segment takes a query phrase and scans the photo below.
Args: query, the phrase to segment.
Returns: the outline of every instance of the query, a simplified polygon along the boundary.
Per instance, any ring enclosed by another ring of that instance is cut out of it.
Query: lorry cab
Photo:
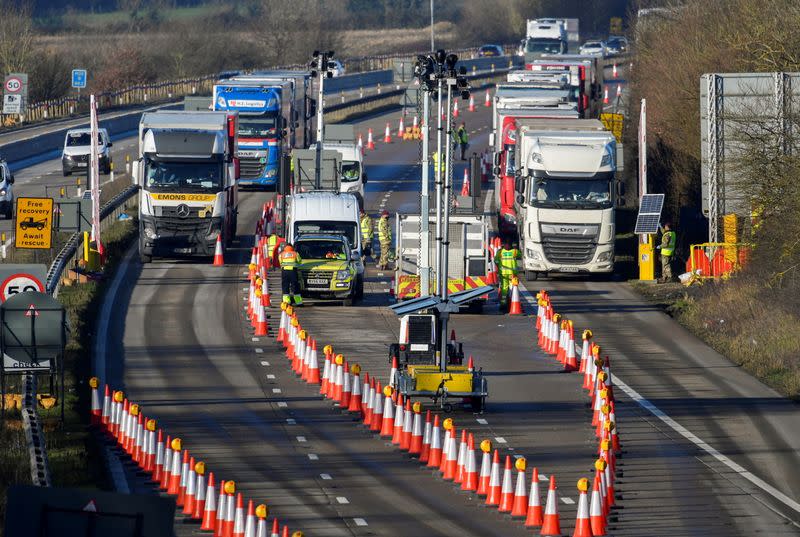
[[[332,143],[324,142],[323,149],[335,150],[341,154],[341,172],[340,176],[341,180],[340,192],[353,194],[359,199],[359,203],[363,206],[363,202],[367,177],[361,152],[355,144],[343,143],[336,142]]]

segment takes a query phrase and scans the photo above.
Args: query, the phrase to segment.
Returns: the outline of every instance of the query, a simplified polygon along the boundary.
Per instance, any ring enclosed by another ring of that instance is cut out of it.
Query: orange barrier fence
[[[694,274],[700,278],[726,278],[746,264],[751,250],[751,245],[744,243],[718,243],[709,242],[691,245],[690,250],[690,257],[686,264],[686,271]]]

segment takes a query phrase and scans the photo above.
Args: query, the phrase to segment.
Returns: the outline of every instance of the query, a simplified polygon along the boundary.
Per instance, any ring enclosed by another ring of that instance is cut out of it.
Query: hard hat
[[[387,217],[389,216],[389,212],[385,210],[381,213],[381,217]]]
[[[290,244],[286,244],[284,247],[284,251],[287,252],[294,252],[294,249],[292,245]]]

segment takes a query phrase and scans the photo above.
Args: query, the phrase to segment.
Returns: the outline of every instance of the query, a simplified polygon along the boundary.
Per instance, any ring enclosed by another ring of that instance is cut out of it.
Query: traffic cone
[[[226,496],[226,500],[225,517],[223,525],[223,537],[233,537],[233,531],[235,522],[236,508],[236,497],[235,492],[229,492]],[[229,485],[231,482],[228,482]]]
[[[104,388],[103,406],[102,406],[100,423],[106,430],[108,432],[110,425],[111,419],[111,407],[112,407],[110,391],[108,384],[106,384]]]
[[[90,423],[96,426],[101,424],[103,408],[101,407],[99,395],[99,379],[96,377],[91,377],[89,381],[91,392],[91,416]],[[108,396],[108,388],[106,385],[106,396]]]
[[[160,483],[163,474],[164,462],[164,454],[165,454],[162,430],[158,429],[155,451],[155,455],[154,468],[152,474],[152,482],[156,483]]]
[[[468,107],[469,112],[475,112],[475,108],[474,97],[471,93],[470,95],[469,102],[469,109]]]
[[[317,345],[316,340],[312,340],[312,343],[310,357],[308,371],[308,376],[307,381],[311,384],[320,384],[320,376],[318,358]]]
[[[418,401],[412,405],[413,415],[413,421],[408,451],[413,455],[418,455],[422,453],[423,439],[423,431],[421,409],[421,407]]]
[[[458,104],[458,100],[456,99],[453,104],[453,117],[455,118],[459,117],[459,111]]]
[[[612,77],[614,78],[618,78],[618,68],[616,63],[614,63],[612,69]]]
[[[478,485],[478,477],[474,441],[474,435],[470,432],[468,439],[464,465],[464,472],[461,489],[462,491],[476,492]]]
[[[234,515],[234,522],[232,534],[232,537],[244,537],[245,525],[245,515],[242,493],[237,493],[236,498],[236,505]]]
[[[268,510],[266,504],[260,504],[256,509],[255,513],[257,518],[256,532],[254,537],[270,537],[267,528],[267,518]],[[277,522],[277,518],[275,521]]]
[[[169,479],[171,471],[172,457],[171,437],[167,435],[164,449],[163,464],[163,469],[160,480],[158,482],[159,484],[158,489],[165,492],[168,488]]]
[[[344,378],[344,358],[342,354],[337,354],[335,360],[335,374],[333,388],[332,399],[336,402],[341,404],[342,398]]]
[[[181,460],[181,441],[178,437],[172,440],[171,448],[172,446],[171,466],[169,475],[169,479],[167,487],[167,493],[177,497],[180,492],[181,474],[181,469],[182,465]]]
[[[604,91],[603,104],[609,104],[609,96],[608,87],[607,84],[604,88]]]
[[[426,413],[425,423],[422,440],[422,444],[419,459],[420,463],[427,463],[429,459],[431,443],[432,432],[431,413],[428,409]]]
[[[331,367],[331,358],[329,350],[330,346],[329,345],[324,348],[325,361],[321,380],[321,384],[319,393],[323,395],[327,395],[329,381],[330,377]]]
[[[287,305],[285,302],[281,302],[281,316],[279,325],[279,329],[277,339],[278,342],[283,343],[284,347],[286,346],[286,340],[287,336],[286,331],[288,323],[288,316],[286,310]]]
[[[362,156],[364,155],[364,150],[363,137],[362,133],[358,133],[357,147],[359,151]]]
[[[369,128],[368,131],[367,142],[367,146],[365,147],[369,150],[374,150],[375,148],[375,144],[373,138],[373,132],[372,128]]]
[[[362,385],[360,377],[360,372],[361,368],[358,364],[354,364],[350,369],[353,376],[352,381],[352,392],[350,398],[349,404],[347,408],[348,412],[361,413],[362,411]]]
[[[213,258],[213,266],[224,266],[224,260],[222,240],[221,239],[221,235],[218,235],[216,240],[214,257]]]
[[[254,505],[253,501],[249,499],[245,520],[245,524],[244,537],[256,537],[256,521]]]
[[[511,467],[511,459],[509,455],[507,455],[505,461],[505,467],[503,473],[502,485],[501,490],[500,503],[498,508],[500,512],[509,512],[512,510],[514,494],[513,481]]]
[[[468,438],[466,429],[462,429],[461,440],[458,447],[454,482],[458,484],[463,483],[466,458],[467,442]]]
[[[579,371],[584,374],[584,379],[583,388],[586,389],[588,388],[587,382],[588,378],[586,374],[589,366],[589,362],[591,358],[590,352],[592,333],[591,329],[585,329],[582,334],[582,345],[580,367]]]
[[[501,499],[500,465],[499,458],[499,452],[495,449],[493,454],[493,458],[491,467],[490,476],[485,504],[489,506],[499,506]]]
[[[345,410],[349,407],[352,391],[350,380],[350,371],[348,362],[345,359],[343,366],[343,371],[342,394],[339,406],[340,408]]]
[[[539,478],[538,469],[534,467],[533,472],[529,496],[528,506],[525,524],[526,527],[541,527],[543,523],[543,514],[540,497],[539,486]]]
[[[606,518],[604,512],[602,495],[600,488],[601,480],[599,471],[596,471],[593,482],[593,486],[590,509],[590,524],[592,535],[596,537],[604,536],[606,533]]]
[[[214,476],[213,472],[210,472],[206,492],[206,500],[202,515],[201,530],[210,531],[215,532],[217,516],[217,500],[215,486]]]
[[[227,504],[227,497],[225,490],[228,483],[223,480],[220,484],[220,492],[217,501],[217,510],[214,525],[214,537],[221,537],[224,532],[224,527],[226,518]]]
[[[485,497],[489,492],[489,488],[492,462],[491,457],[491,441],[487,439],[482,441],[480,446],[482,453],[482,462],[478,481],[477,494]]]
[[[363,394],[362,395],[363,400],[362,403],[362,421],[364,425],[369,426],[372,418],[372,405],[374,397],[373,382],[368,373],[365,373]]]
[[[196,491],[194,503],[194,508],[191,514],[191,518],[197,520],[201,520],[203,516],[208,492],[205,479],[205,464],[202,462],[197,462],[194,469],[197,477],[196,481],[195,490]]]
[[[452,437],[452,430],[444,427],[444,439],[442,445],[442,454],[440,462],[438,466],[438,471],[443,474],[447,466],[447,462],[450,452],[450,444]],[[446,419],[443,425],[446,425],[447,421]]]
[[[431,431],[429,453],[427,467],[434,468],[438,468],[442,459],[442,451],[439,414],[435,415]]]
[[[573,535],[573,537],[593,537],[590,525],[590,517],[587,493],[588,487],[588,479],[582,477],[578,482],[579,497],[578,504],[578,509],[575,528]]]
[[[393,391],[390,386],[385,386],[383,395],[385,396],[384,401],[383,412],[381,416],[381,425],[380,436],[388,438],[392,438],[394,431],[394,403],[391,397]]]
[[[443,476],[444,480],[454,481],[456,476],[458,456],[458,443],[456,439],[456,430],[454,426],[450,433],[450,440],[449,447],[445,461]]]
[[[402,138],[403,134],[405,130],[404,123],[404,118],[405,117],[401,116],[399,122],[398,128],[398,132],[397,136],[401,138]]]
[[[511,280],[511,297],[508,315],[519,315],[523,314],[519,294],[518,283],[518,279],[514,276]]]
[[[279,535],[280,531],[279,527],[279,523],[278,519],[274,519],[273,522],[272,530],[270,534],[270,537],[280,537]]]
[[[616,99],[618,100],[620,99],[622,95],[622,91],[621,84],[618,84],[617,86],[616,95]]]
[[[511,512],[511,516],[522,518],[526,517],[528,508],[528,498],[526,478],[526,472],[527,466],[525,457],[520,457],[515,462],[515,467],[517,470],[517,477]]]
[[[396,388],[396,381],[398,370],[398,361],[396,356],[393,356],[391,366],[389,377],[389,384],[392,388]]]
[[[466,197],[470,196],[469,173],[468,169],[465,167],[463,176],[461,194],[462,197]]]
[[[484,106],[487,107],[491,107],[492,105],[491,100],[490,91],[491,90],[487,89],[485,95],[485,101]]]
[[[261,303],[262,307],[267,308],[271,307],[271,300],[268,282],[267,269],[263,269],[262,280],[261,297],[262,301]]]
[[[403,421],[403,425],[400,442],[400,449],[404,451],[409,451],[410,449],[411,440],[413,425],[415,419],[415,415],[412,415],[412,408],[410,398],[407,398],[405,404]]]
[[[567,330],[566,353],[564,363],[564,372],[570,372],[577,371],[579,368],[576,355],[576,348],[574,338],[574,327],[572,321],[569,321]]]
[[[405,412],[404,407],[404,399],[402,394],[398,394],[395,407],[394,421],[392,435],[392,444],[399,446],[401,442],[404,423]]]
[[[180,478],[177,498],[176,503],[177,505],[182,507],[184,505],[186,497],[186,491],[189,479],[190,461],[189,451],[184,449],[182,458]]]
[[[375,384],[373,400],[373,404],[370,423],[370,430],[379,434],[380,436],[383,423],[383,411],[384,401],[383,394],[381,390],[381,385],[379,381],[375,381]]]
[[[391,131],[390,124],[388,121],[386,124],[384,139],[384,143],[391,143]]]
[[[196,500],[196,484],[197,476],[195,472],[195,462],[194,457],[190,457],[189,461],[188,470],[185,480],[185,484],[184,503],[182,513],[190,516],[194,511]]]
[[[264,337],[268,335],[268,326],[267,324],[265,308],[261,305],[259,300],[259,304],[256,305],[257,314],[255,330],[254,335],[256,337]]]
[[[550,476],[550,484],[547,497],[542,528],[540,535],[545,536],[561,536],[560,521],[558,513],[557,494],[555,476]]]

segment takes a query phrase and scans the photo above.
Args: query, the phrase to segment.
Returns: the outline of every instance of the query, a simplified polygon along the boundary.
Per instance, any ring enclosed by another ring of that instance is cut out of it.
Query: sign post
[[[100,189],[98,143],[99,130],[98,125],[96,96],[90,95],[90,118],[91,140],[90,166],[89,168],[90,174],[92,206],[92,221],[91,240],[96,243],[96,247],[102,264],[104,259],[104,249],[101,242],[100,233]]]
[[[53,198],[24,198],[17,198],[15,242],[15,247],[22,249],[51,249],[52,241]]]
[[[24,73],[13,73],[6,76],[4,80],[3,92],[4,96],[3,101],[3,114],[19,114],[22,122],[24,117],[24,107],[27,100],[28,88],[28,75]]]

